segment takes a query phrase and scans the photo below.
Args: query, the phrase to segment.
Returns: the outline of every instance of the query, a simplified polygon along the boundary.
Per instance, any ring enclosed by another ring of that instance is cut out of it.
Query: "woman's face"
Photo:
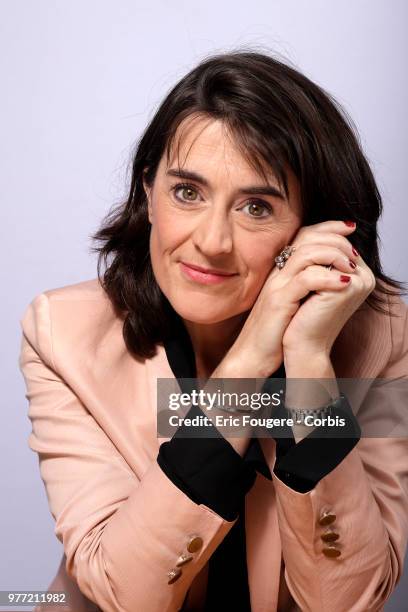
[[[291,172],[288,177],[289,195],[288,201],[271,170],[268,176],[268,187],[277,193],[263,193],[259,187],[266,187],[265,183],[240,153],[221,121],[201,118],[193,122],[186,119],[177,130],[175,142],[183,129],[179,154],[181,177],[177,161],[177,147],[173,146],[168,167],[165,154],[161,160],[151,190],[145,185],[148,201],[149,220],[151,224],[150,251],[153,270],[158,284],[177,313],[184,319],[192,322],[208,324],[220,322],[245,312],[252,307],[268,275],[274,266],[274,258],[291,240],[301,224],[301,208],[298,182]],[[230,276],[216,276],[193,271],[188,265],[224,272]]]

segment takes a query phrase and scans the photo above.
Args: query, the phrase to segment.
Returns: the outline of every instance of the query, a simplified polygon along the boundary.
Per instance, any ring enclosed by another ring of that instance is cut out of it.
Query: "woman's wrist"
[[[274,364],[265,367],[265,364],[259,364],[259,358],[247,351],[230,349],[223,359],[206,382],[205,389],[214,391],[217,387],[217,379],[265,379],[281,364],[279,363],[275,368]],[[231,445],[238,454],[243,457],[249,445],[253,428],[249,425],[245,427],[238,427],[234,425],[229,430],[228,426],[222,428],[220,431],[224,437]],[[214,407],[207,415],[215,426],[217,416],[226,417],[227,413]],[[231,415],[239,420],[240,416],[237,412],[236,414]],[[227,390],[234,391],[233,387],[229,388],[227,384]]]
[[[333,366],[329,356],[325,353],[296,352],[284,353],[284,358],[286,377],[285,406],[300,411],[313,409],[317,410],[328,404],[339,396],[339,390]],[[292,429],[296,443],[300,442],[303,438],[310,434],[314,427],[302,425],[295,425]]]
[[[249,349],[232,347],[225,356],[215,371],[217,377],[230,378],[258,378],[263,379],[268,377],[279,368],[282,361],[282,356],[278,356],[262,357],[255,351]],[[220,375],[218,371],[222,372]]]
[[[335,378],[335,374],[330,356],[327,352],[317,352],[297,350],[283,350],[283,356],[286,376],[293,378]]]
[[[285,401],[288,407],[292,408],[305,409],[318,408],[328,403],[339,396],[339,390],[335,373],[330,357],[324,354],[314,355],[304,353],[290,356],[284,353],[284,359],[286,375],[286,388]]]

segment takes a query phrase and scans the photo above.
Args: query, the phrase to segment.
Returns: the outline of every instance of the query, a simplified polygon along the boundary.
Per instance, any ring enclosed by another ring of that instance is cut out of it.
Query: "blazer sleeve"
[[[242,500],[253,485],[256,477],[256,471],[261,473],[271,481],[272,477],[256,438],[252,438],[249,448],[242,458],[222,435],[215,426],[205,426],[207,437],[194,437],[194,428],[183,423],[169,441],[161,444],[157,458],[158,463],[168,477],[196,503],[203,503],[228,521],[237,518]],[[281,481],[294,490],[303,493],[309,491],[326,475],[340,463],[356,444],[360,435],[358,423],[351,410],[339,410],[335,413],[346,420],[349,437],[332,437],[332,427],[319,427],[296,444],[291,427],[284,427],[288,438],[276,437],[276,459],[274,471]],[[199,407],[192,406],[185,417],[205,416]],[[287,416],[283,409],[279,416]]]
[[[76,581],[81,592],[105,612],[139,610],[155,612],[175,611],[181,607],[192,581],[235,523],[224,519],[207,506],[194,502],[170,480],[154,460],[142,475],[136,475],[100,426],[55,368],[53,357],[49,297],[44,293],[35,298],[27,308],[20,322],[23,330],[19,362],[26,386],[26,397],[29,402],[28,414],[32,427],[28,442],[30,448],[38,454],[40,474],[44,484],[51,514],[55,521],[55,534],[64,546],[67,574]],[[177,560],[192,539],[196,545],[190,562],[179,568],[181,572],[177,579],[169,584],[168,572],[175,568]]]
[[[183,423],[169,441],[161,444],[157,458],[158,464],[168,477],[196,503],[203,503],[225,519],[230,521],[238,518],[239,509],[246,494],[254,483],[256,476],[255,469],[243,458],[238,454],[232,446],[218,431],[215,427],[211,425],[212,437],[191,438],[191,428]],[[190,419],[203,414],[199,407],[192,406],[187,414]]]
[[[399,437],[362,437],[346,457],[309,492],[299,493],[288,487],[274,471],[273,477],[276,493],[278,518],[285,566],[285,579],[292,596],[302,610],[341,611],[356,612],[381,610],[401,577],[408,536],[408,441],[406,432]],[[368,409],[373,401],[378,402],[387,414],[406,412],[406,392],[408,381],[408,342],[407,305],[403,306],[398,318],[390,317],[393,337],[393,350],[389,362],[379,377],[389,379],[376,392],[376,397],[368,392],[363,404]],[[334,531],[340,536],[335,543],[341,554],[337,557],[327,556],[322,550],[330,546],[321,539],[326,531]],[[405,402],[394,393],[389,392],[392,379],[400,379],[405,385]],[[328,526],[323,524],[329,513],[335,520]]]
[[[282,428],[287,432],[288,437],[275,437],[276,447],[276,460],[273,470],[276,475],[285,485],[298,492],[305,493],[314,488],[319,481],[337,467],[340,463],[355,446],[360,438],[362,432],[348,402],[340,407],[333,406],[331,416],[344,419],[345,425],[340,430],[345,437],[333,436],[333,427],[326,425],[321,425],[315,428],[305,437],[295,444],[292,428],[286,425]],[[279,407],[276,415],[282,417],[286,416],[284,408]]]

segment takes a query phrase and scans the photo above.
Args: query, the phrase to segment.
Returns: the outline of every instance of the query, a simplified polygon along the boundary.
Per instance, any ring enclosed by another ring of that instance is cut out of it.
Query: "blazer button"
[[[323,541],[326,542],[332,542],[336,541],[339,537],[339,534],[333,531],[328,531],[326,532],[320,536]]]
[[[203,541],[201,537],[197,535],[191,535],[188,541],[187,548],[188,552],[192,553],[196,552],[202,547],[203,543]]]
[[[320,516],[319,521],[318,521],[321,526],[325,526],[330,524],[334,522],[337,518],[335,514],[331,512],[325,512]]]
[[[187,555],[186,553],[182,553],[184,554],[181,554],[176,563],[176,566],[179,567],[187,563],[193,559],[193,556],[191,555]]]
[[[333,545],[328,545],[328,546],[322,549],[323,554],[328,557],[333,557],[331,558],[337,557],[341,555],[341,551]]]
[[[168,579],[168,584],[171,584],[175,582],[181,576],[182,572],[182,570],[178,568],[173,568],[172,570],[167,573]]]

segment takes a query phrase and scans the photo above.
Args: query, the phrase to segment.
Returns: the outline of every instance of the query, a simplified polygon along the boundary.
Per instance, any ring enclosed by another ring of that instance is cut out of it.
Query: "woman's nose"
[[[215,256],[222,253],[229,253],[232,249],[232,234],[230,225],[230,221],[226,213],[212,208],[205,212],[197,221],[197,225],[193,234],[193,242],[202,252],[209,256]]]

